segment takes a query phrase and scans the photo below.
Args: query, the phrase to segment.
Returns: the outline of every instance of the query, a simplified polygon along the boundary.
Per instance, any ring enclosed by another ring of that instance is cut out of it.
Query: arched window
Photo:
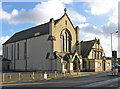
[[[62,42],[61,46],[63,52],[64,50],[64,36],[61,36],[61,44]]]
[[[67,33],[65,31],[64,36],[64,50],[66,53],[67,49]]]
[[[64,31],[61,36],[61,47],[62,51],[66,52],[70,52],[71,50],[71,38],[70,33],[69,33],[66,31]]]
[[[69,51],[69,38],[67,36],[67,51]]]

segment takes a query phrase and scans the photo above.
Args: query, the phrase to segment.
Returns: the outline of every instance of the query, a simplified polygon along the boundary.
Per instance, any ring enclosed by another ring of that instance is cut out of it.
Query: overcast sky
[[[0,56],[2,53],[2,48],[1,44],[3,43],[10,37],[15,33],[19,31],[24,30],[31,27],[47,22],[52,18],[57,19],[61,17],[64,13],[64,8],[67,8],[67,13],[71,20],[74,26],[78,25],[80,29],[79,34],[80,32],[79,37],[80,41],[83,40],[83,41],[96,39],[95,38],[96,36],[97,40],[99,38],[105,52],[106,56],[111,57],[111,38],[110,33],[115,32],[119,29],[117,28],[118,22],[118,0],[87,0],[83,2],[83,0],[74,0],[76,1],[68,0],[47,0],[43,1],[39,0],[42,2],[1,2],[0,5],[0,25],[2,25],[2,28],[0,28],[0,31],[2,31],[0,37]],[[117,34],[114,33],[113,36],[113,50],[118,50],[118,43]]]

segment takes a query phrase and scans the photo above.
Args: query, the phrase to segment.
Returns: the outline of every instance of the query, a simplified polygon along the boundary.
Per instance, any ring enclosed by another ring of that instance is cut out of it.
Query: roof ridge
[[[9,43],[15,42],[21,40],[27,39],[33,37],[36,32],[40,32],[42,34],[37,35],[37,36],[45,34],[48,34],[49,32],[48,28],[49,30],[49,23],[51,22],[46,22],[48,23],[41,24],[37,26],[32,27],[21,31],[19,32],[17,32],[14,34],[4,43],[2,45]],[[20,35],[22,35],[21,39],[20,36]],[[45,28],[46,28],[46,29],[45,30]],[[28,33],[29,33],[29,34],[28,35]],[[23,37],[23,35],[24,35],[24,36]]]
[[[90,40],[88,41],[80,41],[85,43],[86,42],[91,42],[96,40]]]

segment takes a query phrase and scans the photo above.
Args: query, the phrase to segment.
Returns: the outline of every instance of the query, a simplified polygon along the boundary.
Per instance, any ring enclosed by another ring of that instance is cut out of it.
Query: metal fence
[[[42,72],[15,72],[11,73],[2,73],[2,83],[17,82],[28,81],[32,81],[41,80],[48,79],[63,78],[72,76],[72,74],[68,73],[53,72],[43,72],[45,73]],[[45,78],[45,74],[46,74],[46,77],[48,78]]]

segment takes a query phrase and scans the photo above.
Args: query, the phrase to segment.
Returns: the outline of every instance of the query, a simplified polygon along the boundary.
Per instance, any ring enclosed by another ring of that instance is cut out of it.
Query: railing
[[[29,81],[44,80],[45,78],[44,79],[44,74],[47,74],[47,79],[64,78],[63,77],[73,76],[69,73],[65,73],[55,72],[43,72],[45,73],[41,72],[14,72],[12,73],[1,73],[2,75],[2,83],[16,82]]]

